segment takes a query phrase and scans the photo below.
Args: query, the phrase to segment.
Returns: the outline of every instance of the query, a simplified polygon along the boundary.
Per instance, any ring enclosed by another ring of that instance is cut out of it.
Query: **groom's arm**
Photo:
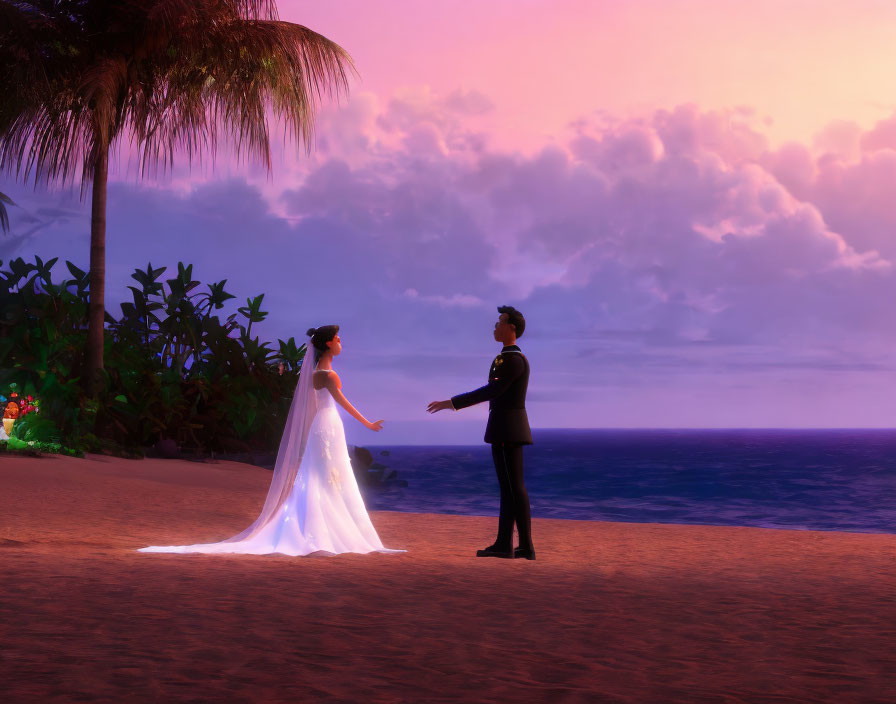
[[[459,410],[482,402],[492,400],[506,391],[514,380],[524,372],[524,362],[518,354],[504,356],[504,362],[498,366],[486,385],[472,391],[452,397],[450,400],[455,410]]]

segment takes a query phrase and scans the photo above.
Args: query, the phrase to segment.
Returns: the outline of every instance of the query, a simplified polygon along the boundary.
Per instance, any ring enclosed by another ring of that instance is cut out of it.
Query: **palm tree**
[[[138,151],[142,176],[170,166],[178,150],[188,158],[214,152],[220,135],[231,140],[239,153],[262,161],[270,171],[269,111],[286,125],[296,142],[310,147],[315,106],[324,94],[338,96],[347,90],[347,73],[353,69],[350,57],[340,46],[303,26],[278,20],[275,0],[0,0],[0,169],[10,171],[23,180],[71,182],[80,177],[82,198],[91,187],[90,295],[85,374],[88,393],[95,394],[102,382],[107,174],[110,148],[128,138]]]
[[[0,228],[5,234],[9,229],[9,223],[8,214],[6,209],[6,205],[14,205],[14,202],[7,196],[0,191]]]

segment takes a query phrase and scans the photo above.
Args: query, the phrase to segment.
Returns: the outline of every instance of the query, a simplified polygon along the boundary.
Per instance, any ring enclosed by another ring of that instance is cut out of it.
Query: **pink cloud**
[[[573,368],[576,389],[616,384],[621,390],[666,383],[669,375],[703,375],[704,381],[789,369],[860,372],[887,369],[881,357],[896,341],[879,302],[896,296],[893,232],[896,210],[888,189],[896,173],[896,152],[867,139],[858,159],[847,159],[848,151],[789,143],[773,150],[743,111],[701,111],[690,105],[633,119],[580,118],[563,138],[528,152],[497,148],[489,131],[474,121],[487,102],[468,95],[443,96],[425,91],[386,102],[364,94],[322,115],[319,152],[292,165],[288,184],[255,178],[193,184],[186,193],[117,183],[111,192],[110,229],[129,234],[109,247],[120,290],[130,268],[165,257],[198,261],[212,276],[229,277],[249,295],[264,290],[277,318],[291,321],[275,331],[281,338],[314,323],[309,315],[340,321],[358,340],[399,358],[395,374],[420,373],[441,343],[406,334],[434,324],[458,346],[476,350],[498,304],[517,304],[532,322],[525,341],[534,355],[544,354],[543,382],[562,386]],[[67,221],[45,221],[46,245],[77,262],[87,248],[67,251],[75,229],[84,227],[65,210]],[[314,290],[314,311],[296,309],[298,291]],[[474,369],[462,354],[451,363]]]

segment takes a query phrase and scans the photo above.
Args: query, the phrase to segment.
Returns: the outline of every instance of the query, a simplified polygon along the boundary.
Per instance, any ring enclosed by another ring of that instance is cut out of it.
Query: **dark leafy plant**
[[[13,428],[12,436],[26,442],[30,441],[57,442],[61,441],[61,434],[55,422],[44,414],[34,413],[23,416],[17,420]]]
[[[176,277],[162,279],[168,268],[148,266],[131,274],[137,285],[129,287],[133,301],[122,303],[120,318],[106,314],[105,354],[107,361],[98,393],[86,394],[79,374],[84,365],[88,305],[83,271],[68,261],[65,265],[73,277],[54,284],[51,270],[55,261],[29,263],[16,259],[0,272],[0,388],[15,382],[22,393],[40,398],[40,414],[13,434],[18,438],[53,440],[84,450],[113,449],[125,453],[138,453],[165,437],[191,452],[275,450],[306,349],[293,339],[279,341],[278,351],[238,323],[240,315],[251,323],[263,321],[268,313],[262,309],[263,294],[248,300],[247,312],[235,311],[222,319],[223,308],[234,296],[225,290],[226,280],[204,285],[193,277],[193,266],[178,263]]]
[[[26,441],[13,437],[6,441],[0,441],[0,453],[32,455],[40,455],[44,453],[55,454],[61,454],[79,457],[82,457],[84,453],[78,449],[67,447],[58,442]]]

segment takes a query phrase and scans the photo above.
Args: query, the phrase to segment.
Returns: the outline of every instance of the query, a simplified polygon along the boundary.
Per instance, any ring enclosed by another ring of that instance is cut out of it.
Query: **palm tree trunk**
[[[105,272],[106,210],[107,194],[108,150],[100,148],[96,160],[92,188],[92,206],[90,252],[88,321],[86,360],[86,376],[87,392],[89,396],[95,397],[101,386],[101,371],[103,367],[104,343],[104,316],[105,312],[104,295]]]

